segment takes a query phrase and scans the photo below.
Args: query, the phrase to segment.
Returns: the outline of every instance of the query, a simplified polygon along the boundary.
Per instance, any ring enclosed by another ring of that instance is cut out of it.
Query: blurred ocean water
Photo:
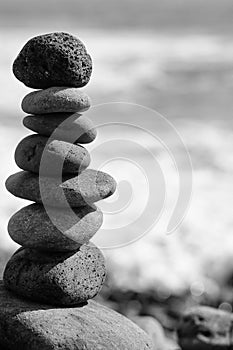
[[[167,290],[173,294],[197,284],[203,286],[203,292],[217,290],[221,284],[233,272],[233,239],[232,230],[233,184],[232,180],[233,170],[233,125],[232,121],[233,103],[233,39],[228,36],[179,34],[157,34],[151,31],[108,31],[87,30],[79,32],[73,28],[68,30],[85,42],[94,62],[93,76],[89,85],[83,89],[92,97],[93,104],[123,101],[137,103],[156,110],[172,122],[181,135],[190,153],[193,165],[193,198],[187,215],[182,225],[170,236],[165,235],[165,223],[162,219],[150,232],[137,242],[122,248],[104,251],[108,259],[109,269],[114,272],[114,283],[123,288],[132,288],[137,290],[149,288]],[[4,189],[4,180],[12,173],[18,171],[13,159],[13,154],[18,141],[29,133],[22,125],[23,113],[20,109],[20,102],[25,94],[31,91],[14,78],[11,69],[12,62],[24,43],[31,37],[40,33],[35,29],[7,30],[1,32],[1,50],[0,63],[1,85],[1,129],[0,148],[2,164],[0,170],[1,218],[1,248],[12,249],[16,247],[7,234],[6,226],[10,216],[19,208],[30,203],[13,197]],[[115,163],[107,170],[119,180],[128,179],[137,190],[133,199],[134,204],[130,215],[135,218],[140,211],[146,188],[132,170],[122,164],[120,171]],[[177,173],[164,149],[158,147],[157,151],[162,161],[168,182],[169,193],[177,193]],[[107,160],[120,150],[112,149],[98,155],[100,159]],[[117,225],[119,218],[114,216],[105,218],[106,227]],[[114,115],[121,112],[116,109],[111,116],[105,115],[97,116],[105,122],[109,119],[114,120]],[[154,147],[142,136],[136,141],[143,146]],[[157,122],[144,126],[156,133]],[[102,130],[96,144],[108,136]],[[133,148],[128,151],[128,156],[135,156]],[[134,114],[135,122],[144,115]],[[177,149],[178,153],[183,157],[182,150]],[[174,139],[173,148],[177,147]],[[44,28],[46,33],[50,28]]]

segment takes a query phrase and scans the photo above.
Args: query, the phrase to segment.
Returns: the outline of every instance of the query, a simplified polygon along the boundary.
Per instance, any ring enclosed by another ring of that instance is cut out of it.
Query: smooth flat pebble
[[[24,298],[53,305],[70,306],[84,303],[98,294],[104,282],[106,273],[104,257],[101,252],[93,243],[89,245],[82,245],[76,252],[58,253],[44,253],[40,252],[35,249],[21,248],[11,257],[6,266],[3,277],[5,287],[11,291]]]
[[[35,134],[26,137],[17,146],[15,153],[15,162],[21,169],[37,173],[41,170],[44,175],[52,176],[53,175],[58,175],[62,172],[63,174],[78,173],[82,171],[88,167],[90,163],[90,156],[87,150],[82,145],[76,145],[60,140],[50,140],[46,137]]]
[[[116,188],[116,183],[112,176],[101,171],[90,169],[86,169],[80,174],[74,177],[64,176],[63,180],[59,177],[40,177],[36,174],[30,172],[22,171],[12,175],[6,180],[6,189],[15,196],[21,198],[44,204],[45,205],[59,207],[78,207],[88,205],[108,197],[114,193]]]
[[[26,43],[13,63],[13,72],[17,79],[24,83],[26,86],[37,89],[42,89],[54,86],[65,86],[82,87],[88,83],[92,72],[92,61],[83,43],[78,39],[72,35],[62,32],[55,32],[34,37]]]
[[[89,96],[85,93],[81,91],[77,88],[67,87],[53,87],[43,90],[34,91],[28,94],[23,98],[21,106],[25,113],[34,114],[39,114],[71,112],[82,112],[90,108],[91,102]]]
[[[116,312],[91,300],[85,305],[79,307],[65,308],[54,307],[50,305],[41,304],[18,298],[14,295],[6,290],[0,281],[0,349],[6,349],[17,350],[21,349],[26,350],[95,350],[160,350],[152,346],[151,341],[145,332],[127,318]]]
[[[82,207],[71,210],[66,210],[50,207],[48,214],[42,204],[32,204],[21,209],[12,216],[8,224],[8,231],[11,238],[20,245],[26,247],[46,251],[72,251],[78,249],[83,244],[87,243],[91,239],[101,226],[103,222],[103,214],[95,205]]]
[[[26,116],[23,120],[24,126],[33,131],[41,135],[49,137],[54,133],[53,138],[73,143],[81,143],[85,144],[94,141],[97,135],[97,131],[92,121],[87,117],[78,113],[58,113],[56,114],[32,115]]]

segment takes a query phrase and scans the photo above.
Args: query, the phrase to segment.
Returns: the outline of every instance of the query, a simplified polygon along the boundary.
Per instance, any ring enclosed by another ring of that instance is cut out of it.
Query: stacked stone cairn
[[[90,154],[81,144],[92,142],[96,136],[96,130],[92,122],[82,113],[90,107],[90,99],[80,88],[88,83],[92,70],[91,58],[82,42],[70,34],[64,33],[52,33],[35,37],[28,41],[19,54],[13,64],[14,75],[28,87],[41,90],[34,91],[25,96],[22,102],[22,110],[28,114],[23,120],[24,126],[35,132],[21,141],[15,150],[15,161],[22,171],[10,176],[6,182],[7,190],[17,197],[36,202],[23,208],[13,215],[9,222],[8,229],[11,238],[21,246],[7,263],[0,287],[0,349],[46,350],[50,349],[105,350],[144,350],[153,348],[150,340],[142,330],[126,318],[90,299],[97,295],[103,285],[106,273],[104,257],[99,249],[89,241],[102,225],[103,214],[93,203],[112,195],[117,185],[113,178],[106,173],[88,168],[90,161]]]

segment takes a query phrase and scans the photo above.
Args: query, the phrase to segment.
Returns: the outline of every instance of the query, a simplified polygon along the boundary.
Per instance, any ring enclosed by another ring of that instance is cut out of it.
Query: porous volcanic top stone
[[[5,348],[14,350],[74,350],[160,350],[153,347],[150,340],[143,330],[142,330],[125,317],[93,301],[89,301],[88,304],[79,307],[71,308],[56,308],[44,304],[40,304],[19,299],[5,289],[0,282],[0,349]]]
[[[100,250],[93,245],[82,245],[76,252],[62,253],[43,253],[33,249],[21,248],[11,257],[6,266],[3,277],[6,288],[12,291],[22,297],[41,302],[53,305],[70,306],[85,302],[89,299],[93,298],[100,290],[104,282],[106,272],[104,258]]]
[[[73,177],[63,176],[63,182],[60,178],[50,177],[40,177],[36,174],[24,171],[11,175],[6,182],[6,187],[8,191],[17,197],[27,199],[41,204],[43,198],[43,204],[59,207],[67,207],[67,201],[69,206],[74,207],[78,207],[88,205],[108,197],[113,194],[116,188],[116,182],[111,176],[103,172],[91,169],[87,169],[77,176]]]
[[[84,115],[81,115],[77,113],[72,114],[70,113],[56,113],[58,114],[32,115],[26,116],[23,120],[24,126],[31,130],[40,134],[41,135],[50,137],[53,132],[54,134],[54,138],[65,141],[73,143],[90,143],[96,138],[97,132],[92,121]]]
[[[64,210],[57,208],[50,208],[49,211],[50,218],[44,208],[41,204],[32,204],[21,209],[12,216],[8,224],[8,231],[11,238],[17,243],[25,247],[48,251],[70,251],[78,249],[83,244],[88,242],[98,230],[101,226],[103,221],[103,213],[95,206],[86,206],[71,210]]]
[[[66,86],[81,87],[86,85],[90,78],[92,70],[92,63],[90,55],[88,54],[84,45],[79,39],[67,33],[59,32],[36,36],[28,41],[18,55],[13,64],[13,72],[17,79],[24,83],[26,86],[37,89],[44,89],[53,86]]]
[[[233,325],[233,321],[232,314],[221,310],[205,306],[200,306],[189,309],[183,316],[178,327],[177,331],[180,347],[181,345],[182,350],[211,350],[232,349],[233,343],[232,329]]]
[[[90,163],[90,156],[88,152],[84,147],[59,140],[50,140],[46,137],[35,134],[26,137],[17,146],[15,153],[15,160],[17,165],[24,170],[39,173],[41,163],[41,159],[43,159],[43,175],[57,175],[60,169],[62,169],[63,174],[78,173],[87,168]]]
[[[89,96],[85,93],[81,91],[77,88],[59,87],[52,87],[47,89],[43,90],[34,91],[26,95],[23,99],[21,104],[22,108],[25,113],[34,114],[41,114],[67,112],[82,112],[90,108],[91,102]]]

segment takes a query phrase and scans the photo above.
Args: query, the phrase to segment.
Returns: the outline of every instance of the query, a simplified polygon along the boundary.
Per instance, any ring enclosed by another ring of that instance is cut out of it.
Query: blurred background
[[[54,1],[7,0],[1,3],[0,19],[1,51],[0,59],[1,91],[0,184],[1,272],[8,256],[18,247],[8,238],[6,226],[10,216],[28,202],[14,198],[5,191],[4,181],[10,174],[17,171],[13,156],[17,142],[29,133],[22,125],[23,113],[20,109],[20,103],[24,95],[30,91],[14,78],[11,69],[12,63],[22,46],[33,36],[54,31],[67,31],[79,37],[85,44],[93,59],[94,67],[91,81],[84,89],[91,97],[94,104],[116,101],[132,102],[152,108],[166,117],[180,133],[189,151],[193,165],[193,198],[188,212],[181,226],[171,235],[167,235],[162,227],[155,227],[146,235],[135,243],[121,248],[104,251],[108,264],[108,279],[99,298],[127,316],[139,314],[152,315],[160,321],[167,330],[172,330],[178,316],[187,305],[204,303],[231,311],[233,298],[232,288],[233,278],[233,140],[233,33],[232,29],[233,11],[233,2],[229,0],[165,0],[161,1],[117,0],[82,1],[78,0]],[[165,159],[167,176],[172,190],[175,171],[171,165],[167,154],[161,149],[159,154]],[[140,193],[133,200],[140,203]],[[112,167],[111,175],[118,176]],[[144,116],[134,115],[135,120]],[[109,116],[102,116],[104,122]],[[135,217],[139,209],[135,207]]]

